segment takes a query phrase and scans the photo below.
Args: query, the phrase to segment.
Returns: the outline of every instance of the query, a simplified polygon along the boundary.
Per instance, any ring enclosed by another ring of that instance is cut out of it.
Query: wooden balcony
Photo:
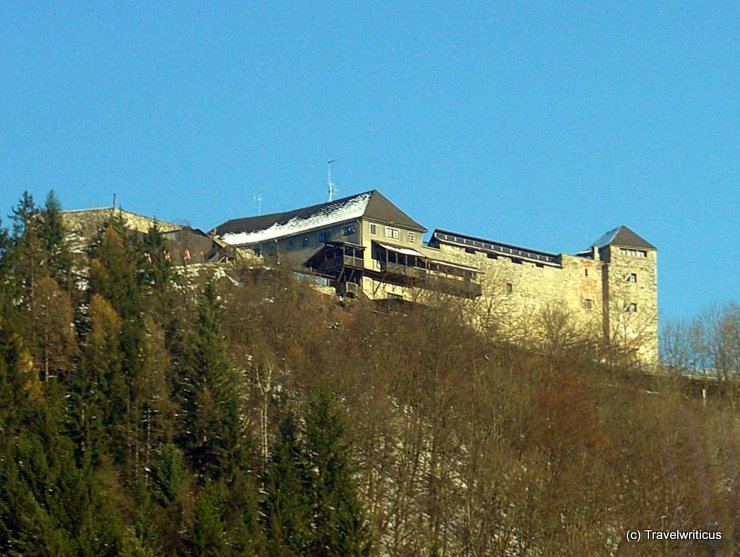
[[[323,264],[325,270],[330,273],[344,268],[363,269],[364,267],[364,261],[362,257],[358,257],[341,253],[336,253],[326,258]]]
[[[380,261],[380,268],[382,272],[407,278],[413,280],[425,280],[427,273],[425,269],[392,262]]]

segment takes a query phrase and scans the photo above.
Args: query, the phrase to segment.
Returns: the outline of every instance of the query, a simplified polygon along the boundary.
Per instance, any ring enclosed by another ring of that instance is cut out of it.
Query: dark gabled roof
[[[626,226],[622,225],[609,231],[592,244],[598,248],[602,248],[608,245],[645,249],[656,250],[657,248]]]
[[[221,237],[228,235],[254,235],[254,239],[264,236],[279,237],[363,217],[369,218],[381,222],[424,232],[427,230],[412,219],[376,190],[373,190],[332,201],[286,212],[260,216],[232,219],[214,228],[211,232]]]
[[[386,197],[376,190],[372,190],[370,198],[364,216],[384,223],[395,225],[416,230],[425,233],[427,229],[412,219],[404,212],[386,198]]]

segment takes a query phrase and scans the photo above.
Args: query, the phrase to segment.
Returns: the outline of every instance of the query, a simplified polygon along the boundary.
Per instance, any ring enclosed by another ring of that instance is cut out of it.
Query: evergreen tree
[[[185,358],[181,367],[179,385],[182,400],[184,430],[182,439],[194,470],[204,478],[231,478],[234,472],[249,459],[244,432],[241,405],[241,380],[228,357],[226,341],[222,331],[222,318],[220,304],[215,285],[212,281],[208,281],[198,304],[196,324],[187,341]]]
[[[117,508],[113,505],[110,486],[101,488],[92,469],[78,467],[73,456],[73,444],[59,429],[64,408],[61,387],[53,382],[49,389],[42,390],[30,362],[30,356],[19,337],[8,328],[7,323],[0,322],[0,456],[0,553],[11,555],[115,555],[120,544],[121,523]]]
[[[182,452],[176,445],[169,443],[161,446],[152,466],[150,474],[150,489],[154,503],[151,515],[155,535],[159,540],[158,545],[166,550],[166,555],[175,555],[179,550],[184,550],[181,532],[182,525],[185,521],[185,508],[190,498],[191,477]]]
[[[351,447],[344,442],[345,422],[335,407],[332,396],[323,391],[310,403],[306,419],[305,431],[309,478],[309,495],[313,512],[313,534],[307,554],[317,556],[361,556],[370,554],[370,542],[362,507],[359,500],[350,462]]]
[[[151,288],[156,293],[166,288],[172,275],[172,263],[169,257],[169,248],[156,222],[143,237],[140,248],[142,261],[140,277],[141,283]]]
[[[40,237],[38,218],[39,210],[36,206],[31,194],[25,191],[17,206],[13,210],[13,227],[5,259],[10,295],[18,310],[27,309],[33,301],[34,287],[37,279],[45,273],[42,241]]]
[[[271,457],[265,476],[265,497],[262,506],[268,540],[269,555],[276,557],[296,556],[305,554],[310,543],[312,514],[310,505],[307,464],[303,448],[299,441],[297,427],[294,416],[291,412],[287,412],[280,423],[278,440],[272,450]]]
[[[128,401],[126,381],[123,371],[124,356],[121,345],[122,320],[107,300],[98,294],[94,294],[88,307],[89,330],[85,343],[80,371],[72,376],[70,399],[70,428],[77,445],[78,455],[82,463],[98,463],[112,446],[118,455],[122,454],[124,442],[122,432]]]
[[[190,544],[191,554],[203,557],[223,557],[227,555],[228,547],[226,543],[227,539],[225,526],[222,519],[223,507],[221,485],[208,482],[202,491],[195,504],[194,515],[190,535]]]
[[[49,275],[64,289],[70,290],[72,286],[72,276],[71,271],[72,265],[70,252],[66,244],[66,234],[61,215],[62,206],[55,192],[51,190],[47,195],[44,207],[40,212],[39,227],[39,233],[46,258],[46,268]]]
[[[90,292],[98,294],[105,298],[125,321],[139,319],[141,312],[141,302],[140,291],[137,284],[137,259],[134,248],[129,242],[124,232],[119,229],[122,225],[115,220],[106,224],[102,230],[99,237],[93,244],[90,265]]]
[[[37,280],[36,293],[30,310],[26,315],[28,340],[32,350],[37,371],[44,381],[67,373],[71,367],[77,351],[77,343],[73,328],[74,314],[72,300],[68,292],[62,290],[53,278],[45,276]]]
[[[122,230],[122,222],[118,219],[112,219],[101,231],[99,239],[93,246],[90,267],[90,294],[99,296],[108,302],[121,321],[120,346],[122,356],[120,372],[110,376],[109,386],[116,414],[111,416],[111,423],[115,424],[115,455],[118,461],[126,462],[125,477],[130,480],[136,479],[141,471],[143,463],[142,447],[146,442],[146,425],[141,419],[145,404],[140,388],[143,383],[142,378],[145,357],[143,304],[142,293],[137,281],[137,261],[135,248]]]

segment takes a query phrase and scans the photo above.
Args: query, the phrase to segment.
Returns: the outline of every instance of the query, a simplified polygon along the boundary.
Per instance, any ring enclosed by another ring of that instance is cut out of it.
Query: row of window
[[[400,230],[397,228],[385,226],[385,237],[394,240],[400,240]],[[330,230],[319,231],[318,239],[319,243],[330,242],[334,231]],[[341,229],[342,236],[350,236],[356,233],[356,225],[347,225]],[[412,232],[406,232],[407,241],[411,243],[416,243],[416,233]],[[309,235],[301,238],[301,247],[308,247],[310,243]],[[287,249],[294,249],[296,243],[296,239],[288,239],[286,243]],[[374,224],[370,224],[370,233],[373,235],[378,235],[378,225]]]
[[[330,230],[319,231],[318,238],[319,243],[331,241],[334,231]],[[356,229],[355,225],[348,225],[342,228],[341,233],[342,236],[350,236],[356,233]],[[303,236],[300,240],[301,247],[308,247],[310,244],[310,236]],[[289,250],[294,249],[296,245],[296,239],[292,238],[287,240],[286,247]]]
[[[637,303],[628,303],[624,305],[624,311],[628,313],[637,313]],[[594,304],[592,299],[583,299],[583,305],[584,309],[589,310],[593,309]],[[506,292],[507,294],[511,294],[513,291],[513,284],[507,282],[505,286]]]
[[[630,249],[626,248],[620,248],[620,252],[622,255],[626,255],[646,258],[647,256],[647,252],[643,250]]]
[[[391,239],[396,240],[400,240],[400,230],[397,228],[386,226],[385,229],[385,237]],[[407,240],[410,243],[416,243],[416,234],[413,232],[406,232]],[[378,225],[371,223],[369,227],[370,233],[372,235],[378,235]]]

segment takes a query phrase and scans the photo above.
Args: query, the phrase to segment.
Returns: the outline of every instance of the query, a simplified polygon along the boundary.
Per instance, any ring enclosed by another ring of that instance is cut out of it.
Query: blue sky
[[[334,179],[341,196],[377,188],[430,230],[437,227],[555,252],[578,252],[615,225],[626,224],[659,247],[659,293],[662,318],[690,317],[712,302],[738,300],[740,159],[740,4],[728,2],[479,2],[196,3],[128,2],[36,3],[8,1],[0,6],[0,209],[5,217],[25,189],[40,200],[53,187],[67,209],[110,205],[114,191],[125,209],[208,229],[229,218],[256,214],[255,194],[261,194],[263,215],[326,200],[326,161],[335,158]]]

